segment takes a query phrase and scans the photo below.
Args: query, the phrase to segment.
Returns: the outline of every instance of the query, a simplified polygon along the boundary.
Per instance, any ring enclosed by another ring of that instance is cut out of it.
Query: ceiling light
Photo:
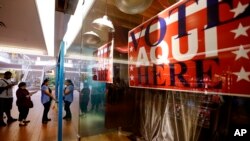
[[[144,11],[152,4],[153,0],[132,0],[134,1],[130,0],[115,0],[115,3],[118,9],[123,12],[129,14],[135,14],[142,13]]]
[[[82,39],[85,44],[88,44],[93,45],[97,44],[101,41],[99,35],[92,31],[88,31],[90,32],[87,32],[82,35]]]
[[[101,18],[96,19],[92,22],[92,26],[97,29],[99,30],[103,30],[112,32],[114,29],[114,27],[111,21],[109,20],[107,15],[105,15]]]
[[[101,18],[96,19],[92,22],[92,26],[97,29],[100,30],[102,30],[110,32],[114,32],[114,27],[112,21],[109,20],[107,14],[107,0],[106,0],[105,15]]]

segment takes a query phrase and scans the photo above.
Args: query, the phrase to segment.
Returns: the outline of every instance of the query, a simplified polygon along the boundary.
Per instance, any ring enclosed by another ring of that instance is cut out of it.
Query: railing
[[[31,63],[32,63],[30,58],[26,55],[22,55],[23,58],[22,62],[23,60],[22,65],[22,70],[23,76],[22,81],[26,82],[27,81],[27,77],[29,73],[30,69],[29,71],[30,67]]]

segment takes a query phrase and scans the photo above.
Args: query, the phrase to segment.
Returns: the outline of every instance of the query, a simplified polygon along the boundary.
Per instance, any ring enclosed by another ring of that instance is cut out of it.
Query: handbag
[[[27,100],[27,107],[29,108],[33,108],[34,105],[33,104],[32,100],[28,99],[30,100]]]

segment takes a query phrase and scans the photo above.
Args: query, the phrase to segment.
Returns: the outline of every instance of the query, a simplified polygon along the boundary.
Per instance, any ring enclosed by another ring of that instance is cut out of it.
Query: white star
[[[130,71],[133,71],[133,67],[134,66],[130,65]]]
[[[133,47],[132,46],[129,48],[130,52],[134,51],[133,50]]]
[[[131,82],[132,81],[134,80],[134,76],[132,74],[130,77]]]
[[[237,82],[241,80],[243,80],[250,81],[248,76],[250,75],[250,72],[246,72],[243,66],[240,71],[241,72],[238,72],[232,73],[238,76],[237,81]]]
[[[239,48],[239,50],[233,51],[232,51],[235,55],[236,53],[236,59],[234,60],[237,60],[242,57],[248,59],[249,59],[248,54],[248,53],[250,50],[250,49],[243,49],[245,48],[241,45]]]
[[[250,28],[250,26],[243,27],[241,23],[240,23],[237,29],[231,30],[231,32],[235,33],[235,38],[234,36],[235,39],[240,36],[242,35],[247,36],[248,36],[246,31]]]
[[[248,6],[250,4],[247,4],[243,5],[239,2],[236,8],[235,8],[231,10],[230,11],[234,13],[234,18],[238,16],[239,14],[243,13]]]

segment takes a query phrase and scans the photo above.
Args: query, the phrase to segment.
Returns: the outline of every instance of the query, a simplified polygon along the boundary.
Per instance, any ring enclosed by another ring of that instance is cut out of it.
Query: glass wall
[[[119,135],[125,136],[131,140],[162,141],[210,141],[235,139],[236,129],[250,129],[250,92],[247,88],[249,84],[249,42],[248,37],[250,33],[249,7],[244,10],[241,14],[231,13],[224,6],[229,4],[217,1],[212,4],[210,1],[201,0],[197,1],[180,1],[168,9],[170,3],[153,2],[153,6],[149,8],[151,13],[147,10],[141,13],[133,14],[124,13],[111,6],[113,2],[108,2],[108,12],[100,12],[105,5],[105,1],[96,2],[86,18],[79,36],[82,42],[69,50],[67,55],[78,56],[82,60],[80,70],[80,95],[79,136],[84,137],[98,134],[113,133],[119,131]],[[98,30],[92,27],[92,21],[106,13],[114,25],[114,30]],[[96,37],[83,36],[88,30],[92,30],[99,35],[101,41],[89,42],[87,38],[96,40]],[[237,8],[237,2],[229,1],[232,7]],[[245,33],[239,33],[243,25]],[[111,42],[112,52],[107,48]],[[243,5],[248,5],[249,1],[245,0]],[[112,57],[112,65],[108,64]]]

